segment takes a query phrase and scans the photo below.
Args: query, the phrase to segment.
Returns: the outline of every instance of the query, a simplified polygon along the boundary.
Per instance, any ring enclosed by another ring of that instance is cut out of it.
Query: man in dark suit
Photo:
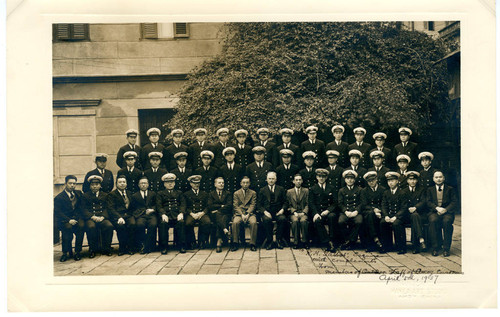
[[[412,134],[412,130],[406,127],[402,127],[398,130],[400,137],[401,143],[394,146],[393,153],[393,158],[397,159],[396,158],[402,154],[406,155],[410,158],[409,162],[411,170],[417,167],[415,163],[417,160],[418,147],[417,143],[409,141],[410,137]]]
[[[235,131],[235,138],[236,136],[237,143],[234,147],[236,150],[235,162],[239,165],[245,170],[248,165],[254,161],[252,151],[252,147],[245,143],[248,135],[247,131],[243,129]]]
[[[266,149],[262,146],[255,146],[252,150],[254,154],[255,161],[247,166],[246,170],[245,175],[249,177],[251,189],[257,192],[262,188],[266,186],[266,180],[268,171],[273,171],[272,164],[264,160]]]
[[[381,164],[387,166],[387,163],[390,163],[392,167],[393,163],[394,162],[388,162],[384,161],[387,159],[389,161],[391,160],[392,152],[392,150],[385,146],[385,144],[387,136],[384,132],[378,132],[373,135],[373,138],[375,142],[375,147],[369,151],[371,159],[372,158],[371,153],[375,152],[373,151],[378,151],[383,153],[382,160]],[[385,182],[381,184],[385,185]]]
[[[315,229],[318,235],[319,241],[322,245],[326,245],[327,251],[334,251],[338,248],[340,241],[338,219],[339,215],[338,210],[337,199],[334,195],[334,188],[326,183],[328,175],[328,170],[319,168],[315,171],[317,179],[317,183],[309,189],[309,203],[310,215],[314,224]],[[328,225],[329,233],[326,232],[325,225]]]
[[[453,224],[455,217],[455,213],[458,208],[458,201],[457,196],[453,187],[444,184],[445,178],[443,173],[439,170],[434,173],[433,179],[436,186],[429,187],[426,194],[427,202],[427,206],[429,210],[429,232],[431,243],[433,256],[437,256],[440,247],[438,243],[442,231],[444,233],[443,246],[443,256],[446,257],[450,255],[450,249],[452,240],[453,228]]]
[[[297,165],[298,167],[302,163],[299,156],[300,155],[300,151],[299,146],[295,145],[296,144],[291,143],[292,136],[294,133],[294,131],[288,128],[284,128],[279,131],[282,137],[282,144],[276,147],[276,152],[278,152],[274,155],[278,158],[277,166],[274,167],[276,167],[282,164],[282,160],[279,160],[280,156],[281,150],[286,149],[290,150],[293,153],[291,159],[291,164]],[[278,179],[279,181],[279,177],[278,175]],[[282,155],[281,158],[283,158]]]
[[[302,177],[300,174],[296,174],[293,180],[294,188],[287,190],[284,210],[290,214],[290,220],[292,224],[292,232],[294,244],[293,249],[299,249],[301,242],[305,249],[309,249],[309,245],[308,228],[309,224],[308,220],[309,210],[309,189],[301,187],[302,183]]]
[[[361,154],[360,161],[359,165],[362,167],[367,168],[369,167],[368,156],[369,158],[369,151],[371,147],[371,144],[364,142],[364,138],[366,134],[366,130],[362,127],[358,127],[353,130],[356,141],[348,146],[348,151],[354,150],[358,150]]]
[[[293,183],[294,176],[300,171],[297,165],[291,163],[294,152],[289,149],[281,149],[280,154],[283,163],[276,168],[277,178],[277,184],[281,186],[286,190],[290,189],[294,186]]]
[[[189,235],[192,249],[196,248],[196,244],[194,241],[194,224],[199,222],[198,241],[199,249],[203,249],[206,247],[210,231],[210,227],[212,224],[208,215],[208,194],[200,189],[200,183],[202,179],[202,175],[193,175],[188,178],[188,180],[192,189],[183,194],[186,201],[186,214],[185,221],[186,231]]]
[[[384,253],[391,250],[393,245],[392,232],[394,230],[395,241],[398,254],[402,254],[406,253],[406,244],[405,223],[407,223],[408,211],[407,203],[398,185],[399,173],[390,171],[385,175],[388,183],[388,189],[384,192],[382,202],[382,218],[380,222],[380,226],[383,248],[380,253]]]
[[[404,189],[408,186],[407,181],[407,176],[408,168],[409,164],[411,161],[410,157],[404,154],[400,154],[396,159],[396,160],[398,167],[397,171],[400,176],[399,177],[398,181],[398,185],[400,189]]]
[[[338,152],[338,159],[337,163],[342,167],[348,166],[348,146],[347,142],[342,141],[342,139],[345,129],[342,125],[335,125],[331,130],[335,140],[327,144],[325,150],[328,151],[333,150]]]
[[[62,250],[63,254],[60,259],[61,262],[65,262],[69,257],[73,257],[72,247],[73,233],[75,236],[75,250],[74,257],[75,261],[79,261],[81,258],[80,252],[81,254],[84,232],[84,222],[82,218],[81,207],[82,209],[82,192],[75,189],[77,180],[76,176],[72,175],[65,176],[65,189],[54,198],[54,213],[58,226],[62,233]]]
[[[132,193],[126,189],[127,185],[126,177],[123,175],[117,176],[116,185],[117,188],[108,195],[108,209],[111,221],[117,233],[119,244],[118,256],[122,256],[126,253],[133,254],[135,242],[134,237],[136,229],[136,221],[129,209],[132,196]]]
[[[302,153],[302,156],[304,160],[304,163],[305,167],[299,171],[299,173],[302,177],[303,181],[303,187],[307,188],[311,188],[313,186],[317,183],[316,176],[315,168],[314,167],[317,156],[315,152],[311,151],[307,151]]]
[[[341,230],[344,243],[342,244],[341,249],[353,250],[358,239],[360,229],[363,222],[361,198],[361,188],[355,185],[356,183],[356,178],[360,177],[356,171],[347,169],[342,174],[345,181],[346,186],[340,189],[338,195],[338,204],[341,211],[338,222]]]
[[[117,172],[117,176],[125,175],[127,182],[127,188],[132,194],[136,193],[139,189],[138,184],[139,180],[143,175],[142,171],[135,167],[135,162],[137,158],[137,154],[133,151],[129,151],[124,154],[125,161],[127,166],[121,169]]]
[[[149,153],[154,151],[163,153],[164,155],[165,150],[165,146],[159,142],[159,140],[161,133],[160,129],[154,127],[149,129],[146,133],[149,139],[150,143],[146,144],[142,149],[141,153],[141,157],[139,158],[142,168],[146,169],[150,167],[149,158]],[[160,167],[165,168],[165,161],[161,162]]]
[[[336,150],[327,150],[326,153],[328,165],[325,169],[329,171],[327,182],[326,183],[334,188],[334,196],[338,198],[338,192],[342,186],[343,181],[342,174],[344,170],[342,167],[337,164],[340,153]]]
[[[273,168],[278,165],[279,165],[277,156],[276,147],[276,143],[269,140],[270,134],[270,132],[268,128],[260,128],[257,130],[257,134],[259,139],[258,145],[259,145],[265,148],[264,159],[264,161],[270,162]]]
[[[203,166],[193,171],[193,174],[201,176],[200,190],[207,193],[214,190],[214,181],[219,175],[218,168],[211,165],[213,158],[214,160],[214,154],[210,151],[206,150],[201,152]]]
[[[382,211],[382,203],[383,193],[387,189],[379,184],[377,174],[375,171],[369,171],[362,177],[367,181],[368,186],[361,190],[361,212],[363,216],[363,225],[365,233],[368,239],[366,247],[367,247],[367,252],[371,252],[375,250],[381,250],[383,247],[380,241],[380,220],[382,216],[381,209]]]
[[[176,175],[175,184],[175,188],[183,193],[189,190],[190,186],[188,180],[188,179],[192,174],[192,170],[186,167],[188,153],[184,152],[179,152],[174,155],[175,161],[176,159],[177,167],[170,172]],[[200,158],[201,161],[201,155]]]
[[[302,142],[300,148],[300,152],[303,153],[310,151],[314,152],[316,155],[315,167],[323,166],[325,163],[325,143],[321,140],[317,139],[317,134],[318,128],[314,126],[310,126],[306,128],[305,132],[308,136],[308,140]]]
[[[173,170],[176,166],[176,161],[174,155],[179,152],[188,152],[188,147],[182,143],[184,134],[184,131],[181,129],[173,129],[171,135],[173,140],[172,144],[166,147],[164,151],[165,152],[165,156],[164,160],[166,169],[169,170]]]
[[[386,187],[387,181],[385,177],[385,174],[390,171],[387,167],[383,165],[385,155],[383,151],[375,150],[370,153],[370,156],[373,163],[373,167],[369,168],[368,172],[372,171],[376,172],[377,175],[378,185]]]
[[[230,241],[230,233],[228,228],[233,212],[233,198],[231,193],[224,189],[225,183],[222,177],[215,178],[215,190],[210,192],[208,195],[208,210],[212,225],[210,236],[212,247],[217,240],[216,248],[216,252],[219,253],[222,251],[222,247],[223,239]]]
[[[348,152],[351,165],[345,168],[344,170],[350,170],[354,171],[360,176],[356,178],[356,180],[355,185],[361,188],[363,188],[366,186],[365,181],[362,177],[367,171],[366,168],[362,167],[360,164],[361,159],[363,154],[358,150],[354,149],[353,149]]]
[[[257,210],[261,217],[264,230],[266,234],[266,249],[269,250],[273,248],[273,220],[275,220],[277,225],[276,238],[277,246],[280,250],[287,246],[287,242],[285,240],[285,230],[287,226],[287,216],[284,207],[286,199],[286,194],[284,188],[276,184],[277,178],[276,173],[271,171],[267,175],[266,182],[267,180],[267,186],[261,188],[257,197],[258,202],[258,206]]]
[[[225,189],[232,195],[238,188],[245,171],[239,164],[235,163],[235,155],[237,151],[234,147],[228,147],[223,150],[223,154],[225,158],[226,163],[222,165],[219,170],[219,174],[224,180]]]
[[[176,237],[176,241],[180,251],[180,253],[185,253],[186,242],[185,229],[185,223],[186,201],[184,196],[180,190],[175,189],[176,175],[172,173],[168,173],[162,176],[162,180],[164,184],[165,189],[157,193],[156,198],[156,210],[158,214],[159,244],[161,250],[161,254],[167,254],[168,250],[169,236],[169,228],[174,228],[174,234]]]
[[[163,155],[161,152],[150,152],[149,154],[150,164],[152,166],[144,171],[144,175],[149,181],[149,190],[156,192],[160,191],[164,188],[163,183],[161,179],[162,176],[167,173],[166,169],[159,167],[160,166]]]
[[[108,155],[104,153],[97,153],[95,156],[96,169],[88,172],[85,177],[84,182],[82,186],[83,193],[90,191],[90,187],[89,185],[88,178],[92,175],[97,175],[103,178],[102,184],[101,191],[108,193],[112,191],[114,186],[114,179],[113,175],[111,171],[106,169]]]
[[[137,153],[137,157],[141,157],[141,150],[140,146],[136,145],[137,139],[137,137],[139,133],[136,129],[130,129],[126,131],[127,144],[121,147],[120,148],[117,154],[116,159],[116,163],[119,168],[123,168],[126,166],[123,155],[126,152],[130,151],[134,151]],[[136,161],[136,167],[140,169],[142,169],[142,168],[139,161],[140,160]]]
[[[101,253],[105,255],[111,256],[111,244],[113,233],[113,226],[109,219],[107,194],[101,191],[102,176],[93,175],[89,177],[88,181],[90,185],[90,191],[83,195],[82,214],[85,221],[85,228],[89,245],[89,258],[94,258],[99,248],[98,243],[99,230],[102,236],[102,246]]]
[[[419,170],[420,176],[420,181],[419,181],[421,185],[424,189],[428,189],[427,188],[435,185],[433,178],[434,173],[436,170],[435,168],[431,166],[434,156],[432,153],[428,152],[423,152],[419,153],[418,158],[421,162],[421,166]]]
[[[198,128],[193,131],[197,139],[189,147],[187,152],[190,159],[190,164],[191,169],[195,169],[202,166],[202,163],[200,153],[205,150],[211,150],[210,144],[206,141],[207,135],[207,130],[203,128]],[[174,157],[175,160],[175,154]]]
[[[154,250],[156,243],[157,213],[156,215],[156,193],[152,191],[148,190],[149,184],[147,177],[142,177],[139,182],[139,186],[140,190],[136,193],[132,195],[130,209],[136,223],[136,241],[141,248],[140,253],[143,254],[148,254]]]
[[[223,153],[222,153],[225,148],[233,146],[229,141],[228,143],[229,137],[229,129],[225,128],[221,128],[217,130],[216,134],[219,140],[211,145],[211,146],[214,157],[213,158],[213,166],[218,169],[224,164],[226,163]],[[212,185],[213,185],[213,180],[211,181]],[[213,188],[210,189],[213,190]],[[202,189],[203,191],[203,186]]]
[[[414,171],[409,171],[407,174],[407,179],[408,187],[402,190],[402,194],[406,199],[411,225],[411,240],[413,247],[413,254],[415,254],[425,250],[426,248],[423,232],[422,221],[427,219],[426,193],[426,189],[421,186],[417,186],[418,182],[419,173]]]
[[[243,225],[248,224],[250,228],[250,247],[251,251],[256,251],[257,233],[258,228],[257,223],[256,213],[257,197],[256,192],[250,189],[250,177],[244,176],[241,181],[241,188],[234,193],[233,198],[233,211],[234,209],[232,224],[232,232],[233,242],[231,247],[231,251],[237,251],[240,244],[244,244],[246,241],[240,241],[240,227]]]

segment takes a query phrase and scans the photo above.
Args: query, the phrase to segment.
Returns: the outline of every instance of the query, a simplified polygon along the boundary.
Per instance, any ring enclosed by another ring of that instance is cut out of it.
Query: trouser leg
[[[287,226],[286,222],[287,222],[286,216],[284,214],[280,214],[282,215],[276,216],[277,229],[276,233],[276,237],[277,241],[280,241],[285,239],[284,235],[285,229]]]
[[[437,213],[432,212],[431,214],[430,212],[428,217],[429,223],[429,233],[431,245],[433,250],[438,250],[439,246],[438,245],[438,227],[440,231],[440,223],[439,225],[440,220],[439,215],[438,217]]]
[[[256,245],[257,241],[258,226],[257,225],[257,219],[255,215],[251,215],[248,220],[249,225],[250,229],[250,244],[252,245]]]
[[[82,250],[83,241],[85,229],[85,226],[83,220],[79,220],[78,222],[79,223],[74,226],[73,227],[73,232],[75,235],[75,251],[76,253],[80,253]]]
[[[444,237],[443,244],[443,248],[444,250],[449,251],[451,246],[452,241],[453,229],[453,224],[455,216],[452,214],[445,213],[442,217],[442,222]]]
[[[233,242],[236,243],[240,243],[240,230],[242,222],[242,220],[241,216],[234,216],[232,223],[232,234]]]
[[[264,215],[263,217],[262,215],[262,221],[265,232],[265,236],[268,244],[273,242],[273,226],[272,219]]]
[[[406,250],[406,237],[404,220],[397,219],[393,222],[392,226],[394,231],[396,246],[398,250]]]
[[[95,222],[90,219],[85,222],[85,229],[87,234],[87,238],[89,246],[89,250],[94,252],[97,251],[98,247],[97,232],[97,228]]]

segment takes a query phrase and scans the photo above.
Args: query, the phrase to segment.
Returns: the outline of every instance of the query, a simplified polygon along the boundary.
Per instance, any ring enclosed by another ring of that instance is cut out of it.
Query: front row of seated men
[[[417,186],[419,173],[412,171],[407,172],[407,188],[401,189],[398,185],[399,173],[390,171],[385,174],[388,188],[379,185],[376,171],[368,171],[363,176],[368,185],[364,188],[356,186],[357,172],[353,170],[345,170],[342,174],[345,183],[336,196],[334,187],[326,182],[330,171],[318,167],[315,171],[317,182],[310,189],[302,187],[303,177],[300,173],[293,176],[294,187],[287,190],[276,184],[277,178],[275,171],[267,173],[267,184],[257,192],[250,188],[250,178],[244,176],[240,183],[241,187],[232,196],[224,187],[224,180],[221,176],[214,180],[215,190],[208,192],[200,190],[201,175],[193,175],[188,178],[191,189],[184,192],[176,189],[176,174],[166,173],[161,178],[165,189],[156,192],[149,190],[150,182],[144,175],[139,181],[139,191],[133,194],[127,190],[127,177],[119,174],[116,181],[116,189],[107,195],[101,190],[102,176],[92,174],[87,180],[90,185],[90,191],[84,194],[75,189],[77,177],[70,175],[65,178],[65,190],[54,198],[54,209],[62,234],[62,262],[71,257],[80,261],[84,231],[86,232],[89,246],[89,257],[93,258],[98,251],[105,255],[111,255],[113,230],[117,231],[119,246],[118,255],[139,253],[144,254],[155,251],[158,227],[160,252],[165,255],[169,247],[169,229],[174,228],[175,241],[181,253],[185,253],[186,249],[215,247],[217,252],[221,252],[223,243],[230,243],[230,251],[235,251],[244,244],[244,226],[248,225],[250,229],[250,251],[257,251],[258,231],[262,230],[264,241],[261,246],[267,249],[287,247],[290,240],[290,222],[294,248],[302,247],[309,249],[309,244],[312,239],[328,251],[353,250],[359,236],[363,245],[369,252],[377,250],[382,253],[393,250],[393,232],[398,255],[406,252],[405,224],[411,224],[411,239],[414,254],[427,249],[423,231],[423,223],[429,223],[429,236],[432,255],[437,256],[442,244],[444,256],[449,256],[457,198],[453,188],[445,184],[442,171],[435,171],[433,175],[434,186],[427,187]],[[76,237],[75,253],[72,252],[73,233]],[[194,233],[194,224],[199,226],[197,240]],[[274,221],[277,227],[274,240]]]

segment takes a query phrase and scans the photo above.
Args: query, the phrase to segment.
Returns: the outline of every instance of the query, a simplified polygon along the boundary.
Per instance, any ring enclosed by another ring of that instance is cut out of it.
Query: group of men
[[[112,230],[116,230],[119,243],[118,255],[154,252],[157,242],[162,255],[169,250],[169,229],[173,228],[175,244],[181,253],[194,248],[215,248],[218,253],[226,243],[233,252],[245,244],[244,225],[250,228],[250,251],[256,251],[258,244],[267,249],[288,247],[291,243],[294,248],[310,248],[311,241],[332,252],[357,248],[358,237],[368,252],[377,251],[383,253],[394,250],[401,254],[407,252],[405,225],[411,225],[411,240],[414,254],[428,249],[423,227],[428,223],[429,251],[436,257],[442,249],[443,256],[449,256],[455,213],[459,206],[454,188],[444,184],[444,174],[431,166],[434,155],[426,151],[418,153],[417,144],[409,141],[412,131],[406,127],[399,128],[401,142],[391,150],[385,146],[386,134],[380,131],[373,135],[375,147],[364,141],[366,130],[361,127],[353,129],[356,142],[349,145],[342,140],[345,128],[336,124],[331,130],[335,140],[327,144],[316,138],[318,128],[310,125],[305,131],[309,138],[299,146],[291,143],[293,130],[286,128],[279,130],[283,142],[279,146],[269,139],[270,131],[266,128],[257,129],[258,143],[251,147],[248,143],[249,133],[243,129],[235,131],[236,144],[229,143],[229,130],[223,127],[217,131],[218,142],[207,143],[207,129],[200,128],[193,131],[197,140],[187,147],[183,142],[184,132],[175,128],[171,133],[173,143],[167,146],[159,142],[161,131],[153,127],[146,132],[150,142],[142,148],[136,145],[138,131],[131,129],[126,132],[127,144],[119,149],[116,162],[120,169],[115,177],[106,167],[108,155],[96,154],[96,168],[86,174],[81,191],[76,190],[77,177],[69,174],[65,180],[65,189],[54,198],[54,212],[62,234],[62,262],[71,257],[80,261],[84,232],[89,244],[89,257],[94,258],[97,251],[111,256]],[[72,246],[73,234],[76,238],[74,252]],[[198,225],[198,238],[193,228]]]

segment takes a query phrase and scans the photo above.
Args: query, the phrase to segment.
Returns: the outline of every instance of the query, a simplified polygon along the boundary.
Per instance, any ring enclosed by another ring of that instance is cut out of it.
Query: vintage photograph
[[[426,274],[431,278],[441,274],[462,274],[461,79],[460,21],[290,22],[52,23],[53,171],[53,276],[277,274]]]

